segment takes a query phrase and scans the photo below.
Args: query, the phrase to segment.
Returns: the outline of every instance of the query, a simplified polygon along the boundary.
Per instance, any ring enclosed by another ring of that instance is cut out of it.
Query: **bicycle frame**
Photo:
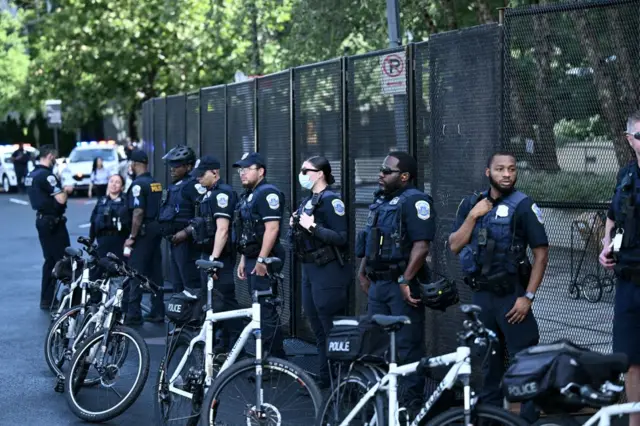
[[[470,354],[470,347],[461,346],[454,352],[441,356],[428,359],[429,367],[453,365],[443,380],[428,400],[415,419],[411,422],[411,426],[417,426],[446,389],[451,389],[459,376],[464,377],[464,408],[466,413],[470,413],[470,401],[471,397],[469,383],[469,377],[471,373]],[[390,363],[388,371],[363,397],[342,422],[339,426],[348,426],[363,407],[372,398],[381,390],[386,390],[388,398],[388,425],[393,426],[399,424],[399,413],[397,397],[398,383],[398,376],[404,376],[416,373],[420,361],[408,364],[399,366],[395,363]]]
[[[87,293],[86,288],[89,281],[89,268],[85,266],[83,270],[81,275],[71,283],[69,293],[63,297],[57,311],[54,315],[54,320],[65,310],[71,308],[73,295],[76,289],[79,287],[81,288],[82,292],[81,300],[83,304],[87,302]],[[72,266],[74,274],[78,263],[74,260]]]
[[[634,403],[618,404],[604,407],[597,412],[597,413],[584,423],[584,426],[611,426],[611,417],[621,415],[623,414],[640,413],[640,403]]]

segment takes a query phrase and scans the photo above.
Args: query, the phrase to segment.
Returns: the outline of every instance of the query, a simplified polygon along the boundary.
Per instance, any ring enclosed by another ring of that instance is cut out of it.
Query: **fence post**
[[[407,85],[408,107],[408,152],[417,159],[418,157],[417,138],[416,123],[417,125],[416,114],[416,99],[415,58],[415,43],[411,43],[406,46],[407,68]],[[418,164],[418,175],[416,178],[416,183],[418,188],[422,188],[424,184],[424,175],[423,171],[425,166]]]
[[[290,97],[289,101],[290,115],[289,119],[290,147],[290,170],[291,182],[289,186],[289,195],[291,210],[295,209],[296,179],[293,178],[297,176],[296,167],[297,154],[296,149],[295,120],[295,68],[289,69],[289,91]],[[301,302],[301,298],[299,298],[298,286],[296,285],[297,279],[297,258],[290,250],[290,264],[289,273],[290,277],[289,282],[291,286],[290,304],[290,333],[293,337],[297,335],[297,322],[298,314],[301,310],[298,309],[298,302]]]
[[[225,110],[224,136],[224,156],[223,160],[225,163],[226,179],[226,183],[230,185],[232,184],[232,177],[231,166],[229,160],[229,122],[229,113],[228,90],[228,85],[225,84],[224,88]]]
[[[257,77],[253,80],[254,100],[253,104],[254,108],[254,115],[253,119],[254,127],[254,151],[259,153],[259,123],[258,116],[259,112],[258,99],[258,79]]]

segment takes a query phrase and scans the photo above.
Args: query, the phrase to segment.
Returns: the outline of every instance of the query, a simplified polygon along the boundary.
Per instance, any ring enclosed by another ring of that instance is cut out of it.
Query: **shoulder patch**
[[[333,207],[335,213],[340,216],[344,216],[345,212],[345,206],[342,200],[338,199],[334,199],[331,203],[332,203]]]
[[[160,183],[151,183],[150,186],[152,192],[162,192],[162,184]]]
[[[280,206],[280,201],[278,195],[274,193],[271,193],[266,196],[266,199],[268,203],[270,208],[274,210],[278,209]]]
[[[218,206],[221,208],[225,208],[227,207],[229,202],[229,198],[227,194],[221,193],[216,196]]]
[[[252,193],[250,194],[249,194],[247,198],[247,202],[250,202],[253,198],[253,193]]]
[[[141,187],[138,185],[134,185],[131,190],[134,197],[139,197],[141,192]]]
[[[198,167],[200,163],[200,159],[197,159],[193,167],[193,171],[194,170]]]
[[[424,200],[420,200],[415,203],[418,218],[422,220],[426,220],[429,219],[430,215],[430,206],[428,202]]]
[[[53,187],[55,187],[57,184],[57,180],[55,176],[51,175],[50,175],[48,176],[47,177],[47,182]]]
[[[534,203],[533,203],[531,207],[532,210],[536,216],[538,220],[541,224],[544,224],[542,213],[541,209]]]
[[[195,186],[195,188],[200,195],[202,195],[206,193],[207,191],[207,189],[200,184],[198,183],[196,183]]]

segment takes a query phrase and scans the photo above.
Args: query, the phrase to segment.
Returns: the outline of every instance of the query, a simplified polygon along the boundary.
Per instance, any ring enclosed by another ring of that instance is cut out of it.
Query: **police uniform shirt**
[[[38,164],[25,180],[25,184],[28,188],[28,193],[30,200],[33,209],[45,215],[62,215],[66,209],[66,204],[61,204],[56,201],[54,197],[58,194],[63,192],[61,184],[57,177],[53,174],[52,169]]]
[[[621,185],[624,178],[627,174],[634,172],[634,171],[640,175],[640,170],[638,169],[638,165],[635,161],[634,163],[628,165],[620,170],[617,177],[615,186],[614,191],[614,198],[618,189]],[[615,218],[614,203],[612,202],[609,207],[607,217],[611,220],[615,222]],[[636,191],[640,190],[640,188],[636,188]]]
[[[232,220],[237,201],[235,195],[226,185],[222,185],[220,182],[210,190],[207,190],[202,199],[201,204],[206,204],[208,211],[213,213],[213,218],[225,218]],[[202,206],[200,211],[203,211]]]
[[[403,203],[402,214],[403,225],[406,230],[405,234],[411,243],[419,241],[433,241],[435,234],[435,217],[432,198],[423,192],[419,192],[406,198]],[[406,188],[387,197],[389,204],[395,204],[399,202],[399,197],[405,190],[414,187],[412,186]]]
[[[182,180],[176,183],[176,185],[183,185],[182,194],[183,199],[194,205],[202,195],[206,193],[206,189],[200,185],[196,179],[188,175]]]
[[[257,194],[258,199],[254,200],[254,209],[265,223],[272,221],[280,221],[283,215],[284,201],[281,193],[274,191],[261,191]],[[255,193],[259,186],[266,184],[267,182],[263,179],[248,196],[248,201],[252,201],[251,198],[253,198]]]
[[[517,207],[512,222],[512,232],[513,230],[513,222],[515,222],[516,231],[518,236],[522,238],[532,249],[538,247],[548,246],[548,240],[543,221],[542,213],[539,207],[535,204],[531,198],[528,197],[520,202]],[[453,232],[456,232],[462,225],[472,208],[471,203],[471,199],[476,195],[471,195],[462,200],[458,208],[454,225]],[[498,198],[494,205],[498,205],[500,200]],[[480,222],[479,218],[476,223]]]
[[[338,194],[334,193],[327,189],[322,194],[319,202],[314,211],[312,203],[313,194],[304,199],[298,212],[300,216],[300,211],[313,216],[316,224],[316,230],[313,235],[325,243],[340,246],[345,245],[347,241],[348,223],[345,213],[346,211],[344,202],[340,198]],[[334,232],[325,232],[328,230]]]
[[[154,180],[149,172],[138,175],[131,185],[128,196],[129,210],[139,209],[143,209],[145,213],[145,219],[155,219],[158,213],[162,192],[162,185]]]

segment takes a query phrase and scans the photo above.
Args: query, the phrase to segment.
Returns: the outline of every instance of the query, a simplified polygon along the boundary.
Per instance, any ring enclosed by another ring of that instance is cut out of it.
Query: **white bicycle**
[[[321,403],[320,391],[309,375],[297,366],[285,360],[272,357],[262,358],[261,303],[277,303],[271,290],[253,292],[251,308],[233,310],[224,312],[214,312],[214,277],[217,270],[223,268],[223,263],[215,261],[197,260],[196,265],[208,273],[206,315],[202,327],[193,339],[184,331],[190,327],[185,324],[178,328],[168,337],[167,354],[160,365],[155,400],[158,423],[164,425],[173,424],[197,425],[200,420],[202,424],[252,424],[252,419],[262,425],[277,425],[308,424],[315,419]],[[228,354],[214,354],[214,331],[218,322],[238,318],[251,319]],[[237,361],[251,334],[255,337],[255,357]],[[274,280],[281,277],[272,271],[279,269],[283,261],[274,257],[265,259],[270,277]],[[246,391],[250,397],[236,395]],[[291,404],[288,408],[281,407],[284,402]],[[230,396],[222,393],[228,390],[232,391]],[[226,388],[231,383],[231,389]]]
[[[526,426],[521,418],[499,407],[477,404],[470,386],[471,366],[470,357],[471,351],[470,346],[475,344],[485,346],[496,339],[495,334],[483,326],[477,315],[481,310],[477,305],[462,305],[461,309],[468,319],[464,321],[463,330],[458,333],[459,346],[456,352],[399,366],[396,361],[396,333],[404,324],[410,324],[409,317],[403,316],[372,315],[372,320],[390,334],[390,360],[387,371],[382,370],[379,366],[357,361],[350,366],[350,370],[344,378],[339,378],[326,401],[316,422],[318,426],[338,425],[397,426],[401,424],[400,417],[404,414],[403,424],[417,426],[425,417],[445,391],[452,388],[459,380],[462,384],[464,392],[464,408],[451,408],[433,419],[427,424],[440,426],[453,424],[476,425],[486,422],[495,425]],[[409,419],[405,408],[400,408],[398,401],[398,377],[414,374],[425,374],[430,368],[452,365],[450,370],[413,421]],[[348,402],[352,396],[358,401],[354,406]],[[347,407],[341,407],[346,401]]]

